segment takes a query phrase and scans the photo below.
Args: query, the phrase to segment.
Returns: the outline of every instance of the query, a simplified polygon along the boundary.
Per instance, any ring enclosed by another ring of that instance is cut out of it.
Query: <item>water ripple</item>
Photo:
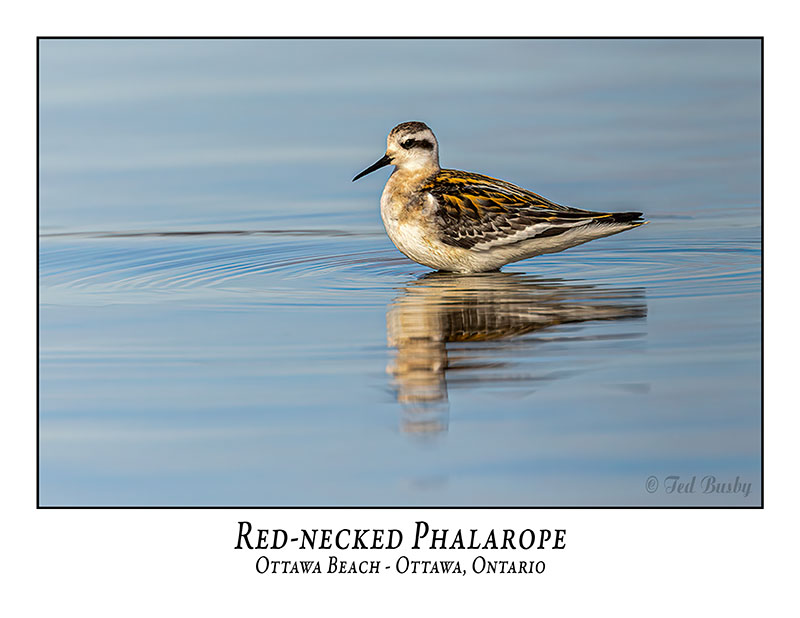
[[[381,304],[397,285],[428,271],[397,253],[382,233],[308,229],[159,231],[68,233],[44,234],[40,236],[40,280],[44,302],[147,302],[147,294],[173,294],[174,298],[244,306],[292,303],[362,305]],[[761,249],[759,241],[682,241],[651,240],[647,242],[595,245],[510,265],[505,270],[512,273],[526,273],[614,285],[646,286],[649,296],[705,296],[758,291],[761,274]]]

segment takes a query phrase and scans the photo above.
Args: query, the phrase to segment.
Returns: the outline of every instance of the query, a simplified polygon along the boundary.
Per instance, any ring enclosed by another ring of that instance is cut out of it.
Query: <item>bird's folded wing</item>
[[[436,203],[435,214],[443,243],[479,251],[516,243],[535,238],[552,237],[593,222],[602,223],[614,223],[633,220],[638,217],[639,213],[601,213],[572,208],[554,203],[536,194],[504,181],[477,174],[452,170],[442,170],[421,189],[434,197]]]

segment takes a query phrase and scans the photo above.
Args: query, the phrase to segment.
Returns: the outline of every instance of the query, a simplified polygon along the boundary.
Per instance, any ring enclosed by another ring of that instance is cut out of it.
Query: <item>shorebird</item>
[[[431,129],[423,122],[412,121],[399,124],[388,135],[385,156],[355,176],[353,181],[390,164],[396,167],[386,183],[381,199],[381,216],[389,237],[401,252],[416,262],[437,270],[467,273],[494,271],[506,264],[542,254],[559,252],[594,239],[618,233],[646,223],[639,212],[606,213],[589,211],[561,205],[511,183],[476,173],[440,168],[438,142]]]

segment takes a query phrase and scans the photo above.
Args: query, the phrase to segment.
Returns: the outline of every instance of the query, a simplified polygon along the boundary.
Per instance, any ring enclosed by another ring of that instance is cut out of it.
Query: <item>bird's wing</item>
[[[640,213],[602,213],[583,210],[557,204],[538,195],[507,182],[478,174],[451,170],[442,170],[421,188],[435,198],[435,212],[444,243],[472,250],[486,250],[531,239],[559,235],[577,227],[592,223],[623,223],[639,218]]]

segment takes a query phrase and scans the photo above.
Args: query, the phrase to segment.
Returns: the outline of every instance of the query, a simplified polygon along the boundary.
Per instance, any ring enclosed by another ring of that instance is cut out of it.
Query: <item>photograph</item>
[[[763,508],[763,37],[75,37],[39,36],[37,40],[37,508],[295,508]]]

